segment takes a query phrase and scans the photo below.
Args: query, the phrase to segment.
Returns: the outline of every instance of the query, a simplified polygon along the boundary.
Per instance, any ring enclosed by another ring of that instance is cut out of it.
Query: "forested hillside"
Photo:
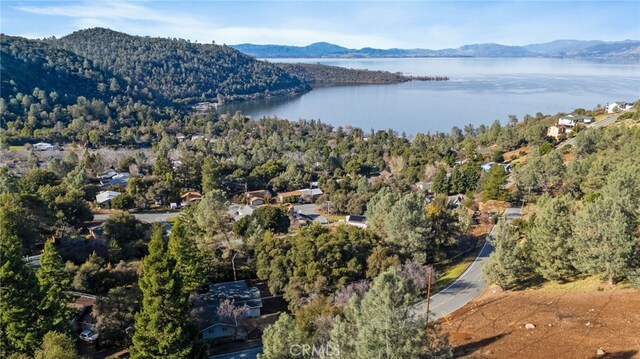
[[[407,82],[412,80],[435,81],[448,80],[448,78],[443,76],[431,77],[416,77],[403,75],[402,73],[394,73],[386,71],[377,71],[361,69],[353,69],[335,66],[331,66],[320,64],[290,63],[278,63],[279,67],[307,82],[328,83],[348,83],[352,84],[357,83],[373,83],[377,84]]]
[[[302,92],[308,90],[307,86],[275,65],[257,60],[229,47],[212,44],[200,44],[182,40],[133,36],[103,28],[94,28],[75,32],[59,39],[51,40],[51,43],[90,59],[103,69],[110,71],[123,77],[139,82],[169,98],[186,103],[215,99],[220,95],[226,100],[234,100],[255,96],[260,96],[266,93]]]
[[[95,66],[93,62],[73,53],[39,41],[2,35],[0,39],[2,58],[1,73],[0,126],[7,131],[3,135],[19,143],[23,140],[37,138],[60,142],[71,140],[71,136],[81,132],[85,134],[76,139],[87,140],[92,130],[101,129],[100,133],[115,132],[122,126],[140,125],[144,120],[159,120],[169,118],[171,114],[175,114],[175,110],[165,106],[170,103],[154,91],[129,79],[125,79]],[[94,132],[94,137],[100,137]]]

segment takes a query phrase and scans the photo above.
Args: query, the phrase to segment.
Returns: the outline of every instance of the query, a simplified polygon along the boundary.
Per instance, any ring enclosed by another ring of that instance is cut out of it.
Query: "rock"
[[[591,325],[592,327],[592,324],[589,320],[585,325],[590,327]]]
[[[535,325],[531,323],[527,323],[526,325],[525,323],[525,328],[528,329],[535,329],[536,327]]]
[[[597,355],[600,356],[605,355],[606,353],[604,349],[602,348],[598,348],[596,352]]]
[[[548,327],[552,327],[553,325],[552,324],[548,324]]]

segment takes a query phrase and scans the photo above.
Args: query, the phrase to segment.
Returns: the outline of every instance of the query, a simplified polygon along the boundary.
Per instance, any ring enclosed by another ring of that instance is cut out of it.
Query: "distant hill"
[[[579,50],[603,43],[603,41],[591,40],[593,41],[569,40],[557,40],[547,43],[531,44],[523,46],[526,50],[535,53],[542,54],[551,55],[573,51]]]
[[[356,58],[379,57],[546,57],[589,58],[613,58],[640,59],[640,42],[632,40],[617,42],[569,40],[557,40],[552,42],[519,46],[509,46],[491,43],[466,45],[462,47],[437,50],[425,49],[379,49],[368,47],[360,49],[350,49],[327,43],[318,43],[307,46],[260,45],[248,44],[232,45],[231,47],[250,55],[260,58],[282,58],[289,57],[312,58]]]
[[[308,86],[299,79],[287,73],[275,65],[255,59],[227,46],[193,43],[183,40],[134,36],[102,28],[94,28],[75,32],[59,39],[50,40],[51,44],[58,46],[89,59],[101,68],[123,77],[140,83],[177,102],[189,103],[216,99],[219,95],[228,100],[235,100],[262,96],[266,93],[275,94],[290,92],[303,92],[308,90]]]

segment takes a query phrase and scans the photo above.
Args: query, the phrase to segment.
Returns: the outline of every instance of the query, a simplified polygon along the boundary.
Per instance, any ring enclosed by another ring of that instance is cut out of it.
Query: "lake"
[[[407,75],[435,75],[451,77],[449,81],[435,82],[414,81],[388,85],[357,85],[320,87],[298,97],[268,99],[223,106],[220,111],[233,113],[238,110],[254,118],[275,117],[292,120],[305,119],[318,119],[333,126],[350,125],[368,129],[385,130],[390,128],[409,134],[420,132],[447,132],[454,126],[462,127],[467,124],[490,124],[496,119],[506,123],[509,115],[516,115],[520,120],[525,114],[569,112],[576,108],[592,109],[613,101],[637,101],[640,97],[640,63],[527,58],[386,58],[382,59],[272,59],[268,61],[318,63],[344,67],[401,72]]]

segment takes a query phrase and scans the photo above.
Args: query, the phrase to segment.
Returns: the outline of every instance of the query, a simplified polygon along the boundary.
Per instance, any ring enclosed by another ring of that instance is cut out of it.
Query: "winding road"
[[[493,250],[493,247],[487,240],[481,249],[478,255],[462,275],[446,288],[431,296],[430,308],[431,318],[439,319],[446,316],[465,305],[477,296],[488,284],[483,275],[482,269],[484,264],[488,259],[489,255]],[[426,312],[426,299],[413,306],[412,311],[418,316],[424,316]]]
[[[437,319],[448,316],[449,314],[462,307],[479,295],[480,292],[487,287],[488,283],[483,274],[483,267],[494,248],[489,241],[485,241],[485,243],[474,260],[465,271],[451,284],[439,292],[432,295],[429,310],[431,314],[430,318]],[[502,216],[508,223],[522,215],[522,209],[513,207],[505,210]],[[426,311],[426,299],[414,305],[410,310],[413,315],[421,317],[425,315]],[[490,232],[489,236],[490,238],[495,228],[495,225]]]

